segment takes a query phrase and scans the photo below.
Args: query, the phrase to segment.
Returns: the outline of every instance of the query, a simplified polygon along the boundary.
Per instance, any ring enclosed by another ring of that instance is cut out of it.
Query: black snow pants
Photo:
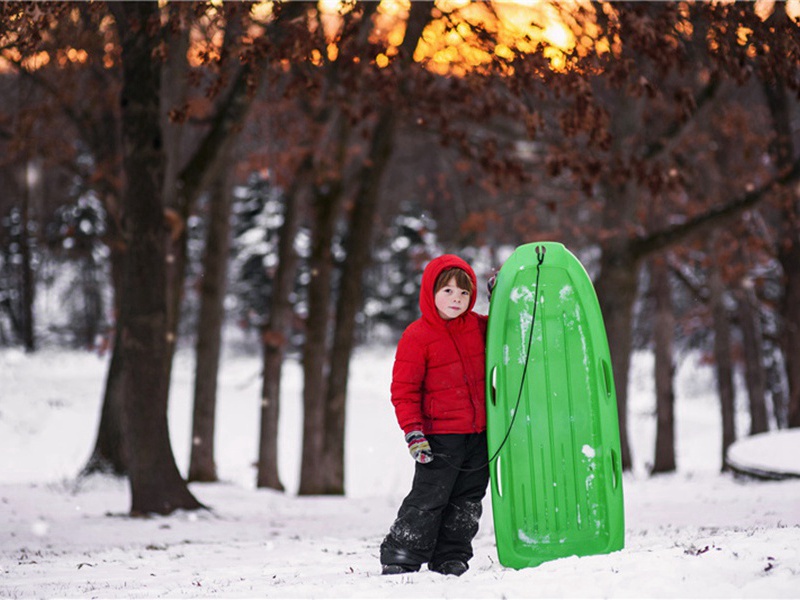
[[[402,503],[395,520],[381,546],[380,553],[381,565],[398,564],[417,569],[425,562],[432,568],[448,560],[457,559],[467,563],[473,555],[472,541],[477,533],[482,509],[481,502],[486,492],[489,476],[486,436],[485,432],[477,434],[444,434],[427,436],[435,459],[427,464],[416,464],[412,489]]]

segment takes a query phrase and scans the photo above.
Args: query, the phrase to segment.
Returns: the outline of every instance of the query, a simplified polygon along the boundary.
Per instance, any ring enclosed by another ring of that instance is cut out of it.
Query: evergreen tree
[[[435,231],[436,223],[424,214],[415,216],[405,211],[393,220],[381,244],[376,249],[373,264],[367,275],[364,320],[370,337],[380,340],[397,338],[408,324],[419,316],[418,300],[421,274],[425,264],[440,252]]]

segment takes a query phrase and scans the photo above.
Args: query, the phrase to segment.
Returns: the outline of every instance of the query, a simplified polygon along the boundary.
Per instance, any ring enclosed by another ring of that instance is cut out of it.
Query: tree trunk
[[[214,451],[215,416],[217,396],[217,384],[220,356],[228,259],[230,244],[230,217],[231,195],[229,169],[223,168],[210,188],[210,203],[200,296],[199,326],[197,334],[195,384],[191,451],[188,481],[217,481]]]
[[[314,185],[313,210],[314,214],[313,237],[309,266],[311,277],[308,288],[308,316],[306,321],[305,344],[303,352],[303,404],[304,408],[303,441],[299,494],[306,495],[326,493],[325,461],[323,454],[325,446],[325,386],[328,350],[328,329],[330,321],[331,291],[333,272],[332,246],[335,226],[342,198],[341,180],[327,183],[323,188]]]
[[[292,324],[293,309],[290,297],[295,288],[298,260],[294,242],[299,228],[301,183],[306,181],[310,173],[312,162],[309,155],[297,171],[294,186],[285,197],[283,220],[278,236],[278,264],[273,284],[268,320],[262,333],[263,347],[263,379],[261,401],[261,421],[257,481],[257,487],[283,491],[284,487],[280,480],[278,465],[278,442],[282,368]]]
[[[158,4],[150,2],[126,2],[109,4],[114,15],[122,48],[121,58],[122,68],[121,114],[125,183],[122,196],[125,217],[124,234],[129,244],[125,259],[118,344],[123,345],[123,427],[129,465],[132,514],[168,514],[177,509],[196,509],[202,506],[189,491],[178,471],[170,445],[167,418],[168,382],[164,365],[168,359],[164,213],[162,193],[164,154],[159,117],[160,80],[160,62],[152,59],[160,41],[150,30],[158,24],[159,14]]]
[[[342,269],[339,294],[336,311],[325,407],[324,462],[325,494],[345,494],[345,446],[346,402],[350,360],[355,343],[356,318],[363,300],[363,275],[371,260],[372,244],[371,234],[380,199],[380,184],[392,153],[396,121],[393,108],[384,108],[378,115],[372,138],[369,155],[365,158],[358,177],[359,185],[348,229],[349,233],[345,247],[345,262]],[[432,4],[419,2],[411,5],[406,31],[400,50],[400,61],[404,67],[412,62],[413,54],[425,26],[430,21]],[[402,78],[399,85],[404,90]]]
[[[621,451],[622,468],[627,471],[633,466],[628,436],[628,419],[627,398],[630,358],[632,350],[632,336],[634,305],[637,296],[639,262],[632,249],[624,227],[629,222],[633,194],[629,184],[605,182],[603,186],[605,197],[602,216],[602,225],[605,235],[601,243],[600,267],[595,286],[605,323],[611,356],[613,375],[616,391]],[[624,124],[619,136],[624,135]]]
[[[128,470],[124,461],[119,434],[122,428],[119,422],[121,400],[115,396],[122,389],[117,379],[121,372],[118,366],[122,364],[122,345],[115,342],[107,379],[102,412],[95,448],[82,473],[94,472],[101,465],[113,465],[113,472],[124,475]],[[165,176],[165,191],[174,196],[175,186],[170,187],[168,182],[181,181],[181,189],[192,199],[200,187],[198,173],[208,172],[222,146],[226,134],[236,129],[246,113],[247,102],[237,102],[236,94],[231,93],[222,107],[212,128],[193,156],[194,164],[190,161],[179,174],[172,172]],[[118,302],[121,295],[121,260],[126,247],[120,231],[120,211],[115,183],[122,179],[114,167],[115,176],[105,180],[106,189],[103,195],[109,218],[108,223],[115,302],[115,315],[119,314]],[[168,46],[169,56],[168,64],[172,71],[165,87],[172,95],[170,100],[162,104],[162,119],[167,123],[166,112],[180,104],[182,95],[179,84],[185,80],[176,65],[185,64],[185,38],[174,37]],[[119,127],[101,129],[96,139],[92,138],[97,157],[117,157],[119,153]],[[292,3],[282,7],[273,28],[285,27],[285,22],[291,21],[306,10],[304,3]],[[174,151],[167,163],[167,169],[178,169],[180,159],[177,152],[179,144],[177,139],[164,145]],[[171,232],[177,234],[183,228],[177,212],[171,212]],[[116,124],[116,117],[110,112],[103,121]],[[275,40],[287,33],[281,29],[275,29]],[[244,100],[244,87],[239,87],[239,100]],[[173,200],[165,199],[164,205],[172,206]],[[180,126],[166,123],[166,127],[180,128]],[[182,271],[183,267],[177,268],[172,264],[174,271]],[[248,77],[240,75],[240,81],[245,81]],[[177,316],[177,309],[171,313]]]
[[[783,328],[782,335],[782,346],[788,381],[787,424],[790,428],[800,427],[800,243],[796,230],[788,248],[783,245],[779,257],[784,273],[785,288],[783,300],[781,304],[781,312]],[[782,237],[784,241],[790,238]]]
[[[730,335],[730,324],[727,312],[724,305],[724,286],[718,266],[714,266],[709,280],[710,304],[712,313],[714,337],[714,355],[717,377],[717,387],[720,400],[722,429],[722,471],[728,471],[727,455],[728,449],[736,439],[735,426],[735,400],[733,380],[733,368]]]
[[[122,418],[122,374],[124,374],[122,345],[118,343],[120,335],[118,324],[108,369],[99,427],[94,448],[90,457],[79,475],[86,476],[95,473],[110,474],[118,476],[128,475],[128,461],[125,454],[125,446],[123,441]]]
[[[328,356],[331,315],[332,288],[334,271],[332,248],[336,225],[344,197],[344,169],[347,156],[347,144],[350,130],[348,118],[337,106],[316,116],[323,131],[319,145],[329,149],[325,152],[319,149],[312,161],[308,187],[311,191],[311,247],[308,263],[310,278],[308,285],[308,313],[305,325],[305,341],[303,351],[303,436],[299,495],[325,494],[325,479],[324,470],[326,381],[329,370]],[[331,80],[336,80],[335,71],[328,74]]]
[[[622,466],[624,470],[628,470],[633,466],[629,443],[627,421],[627,393],[632,337],[633,307],[637,292],[637,262],[623,249],[615,249],[603,248],[601,260],[601,270],[596,283],[598,297],[604,317],[612,361],[612,367],[616,390],[620,434]]]
[[[114,242],[111,246],[110,257],[112,287],[114,291],[115,332],[112,339],[111,356],[107,373],[99,425],[94,448],[90,457],[79,475],[86,476],[95,473],[103,473],[121,476],[127,475],[128,462],[125,453],[122,424],[122,402],[123,346],[118,342],[120,338],[119,319],[119,303],[122,296],[122,282],[123,258],[122,245]],[[121,232],[115,230],[115,240]]]
[[[784,193],[779,226],[780,233],[777,255],[783,270],[784,292],[780,308],[782,323],[781,339],[788,382],[788,408],[787,422],[789,427],[800,427],[800,234],[800,191],[797,186],[787,186]],[[763,81],[763,87],[772,119],[775,136],[773,147],[773,159],[779,172],[791,169],[796,153],[792,137],[791,113],[789,97],[783,80]],[[774,11],[782,14],[779,18],[785,18],[785,11]]]
[[[346,399],[350,360],[354,345],[356,318],[363,299],[363,274],[370,262],[372,246],[371,239],[379,199],[380,183],[391,154],[395,122],[393,109],[385,109],[380,113],[373,135],[370,153],[366,159],[359,178],[360,184],[352,214],[345,250],[346,259],[342,269],[339,295],[337,306],[325,408],[325,435],[324,458],[325,494],[345,494],[345,433]]]
[[[20,322],[22,327],[21,334],[23,345],[26,352],[35,352],[36,346],[34,318],[35,286],[32,259],[31,241],[29,223],[31,219],[30,211],[31,199],[31,182],[27,172],[32,166],[29,162],[26,166],[26,172],[21,212],[20,234],[19,238],[21,265],[21,281]]]
[[[167,242],[167,287],[168,359],[165,365],[168,381],[171,377],[172,362],[177,341],[181,304],[183,300],[187,254],[188,234],[186,224],[192,207],[181,207],[180,185],[178,181],[185,157],[187,142],[191,139],[184,124],[180,122],[173,122],[169,115],[173,110],[186,104],[189,91],[189,66],[187,56],[189,45],[190,30],[187,26],[169,36],[165,45],[167,51],[161,72],[161,125],[164,144],[165,164],[164,169],[163,202],[167,210],[169,231]],[[169,11],[182,11],[181,3],[171,3],[165,9]]]
[[[105,241],[109,251],[110,276],[111,282],[114,332],[110,341],[111,354],[103,396],[103,400],[96,441],[92,454],[81,472],[84,476],[95,472],[108,473],[120,476],[127,475],[127,461],[124,455],[121,415],[122,400],[121,396],[122,346],[118,342],[119,303],[122,295],[123,264],[126,247],[120,225],[122,220],[119,202],[119,184],[122,180],[120,157],[121,152],[119,120],[110,106],[103,114],[103,123],[112,124],[100,129],[90,139],[94,154],[108,163],[108,176],[100,181],[99,190],[107,215]]]
[[[745,379],[748,394],[750,418],[751,418],[749,434],[754,435],[768,431],[769,427],[766,406],[766,384],[765,363],[763,353],[763,339],[758,305],[758,301],[752,288],[751,280],[746,280],[735,292],[737,303],[739,327],[742,333]]]
[[[674,373],[673,342],[675,323],[669,281],[669,269],[664,256],[657,256],[651,262],[651,284],[655,301],[654,332],[656,396],[656,405],[657,423],[655,456],[652,473],[662,473],[676,471],[675,450],[674,409],[675,398],[673,385]]]
[[[787,394],[786,373],[784,362],[783,354],[780,348],[773,346],[769,346],[766,353],[765,378],[766,388],[774,414],[775,421],[777,429],[785,429],[788,427],[787,416]]]
[[[168,326],[169,358],[165,364],[168,379],[171,375],[172,362],[179,329],[188,255],[188,233],[186,225],[201,192],[217,175],[227,154],[231,151],[255,97],[249,87],[258,81],[260,68],[267,59],[266,55],[258,58],[252,56],[243,61],[238,58],[242,32],[237,12],[248,9],[238,3],[226,3],[227,18],[220,62],[221,77],[232,82],[220,97],[215,111],[209,119],[209,127],[188,157],[179,157],[177,152],[172,152],[170,165],[176,167],[169,171],[165,183],[165,201],[169,211],[171,231],[168,259]],[[189,41],[181,36],[175,44],[169,65],[175,72],[170,79],[180,78],[181,84],[170,90],[176,102],[180,100],[191,71],[183,47]],[[291,3],[292,7],[279,9],[276,19],[270,26],[268,35],[273,35],[276,41],[284,34],[285,24],[284,20],[304,10],[305,3]],[[180,143],[180,136],[173,130],[173,143]]]
[[[103,301],[101,291],[101,284],[98,276],[99,270],[90,247],[85,256],[81,260],[81,271],[80,275],[83,303],[82,324],[79,331],[78,341],[79,347],[90,349],[95,347],[100,329],[103,312]]]

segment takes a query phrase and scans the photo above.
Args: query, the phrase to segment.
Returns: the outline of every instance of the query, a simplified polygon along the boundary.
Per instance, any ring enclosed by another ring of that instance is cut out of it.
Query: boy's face
[[[456,285],[455,277],[452,277],[435,295],[435,305],[439,314],[443,319],[448,320],[455,319],[464,313],[468,308],[470,301],[470,292],[461,288]]]

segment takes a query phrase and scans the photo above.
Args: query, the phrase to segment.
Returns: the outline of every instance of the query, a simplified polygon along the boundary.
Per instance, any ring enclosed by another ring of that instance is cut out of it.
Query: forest
[[[627,405],[630,356],[636,348],[653,350],[658,423],[653,474],[675,471],[674,378],[676,356],[692,351],[714,366],[723,433],[720,466],[736,437],[800,425],[800,2],[471,2],[467,0],[275,2],[3,2],[0,15],[0,345],[34,352],[50,344],[108,353],[108,368],[95,447],[83,472],[107,472],[129,478],[132,515],[202,508],[186,482],[215,480],[214,417],[223,328],[242,327],[256,335],[263,360],[257,487],[283,489],[277,467],[282,366],[290,355],[302,363],[303,438],[299,495],[344,495],[344,435],[350,358],[361,343],[393,343],[416,314],[419,276],[427,260],[445,251],[463,255],[486,282],[516,245],[537,240],[561,241],[580,257],[593,279],[606,322],[618,402],[623,468],[631,466]],[[181,343],[197,352],[189,473],[179,473],[169,444],[167,413],[172,357]],[[741,373],[750,419],[749,431],[736,432],[734,413],[736,375]],[[59,320],[38,310],[44,295],[59,307]]]

